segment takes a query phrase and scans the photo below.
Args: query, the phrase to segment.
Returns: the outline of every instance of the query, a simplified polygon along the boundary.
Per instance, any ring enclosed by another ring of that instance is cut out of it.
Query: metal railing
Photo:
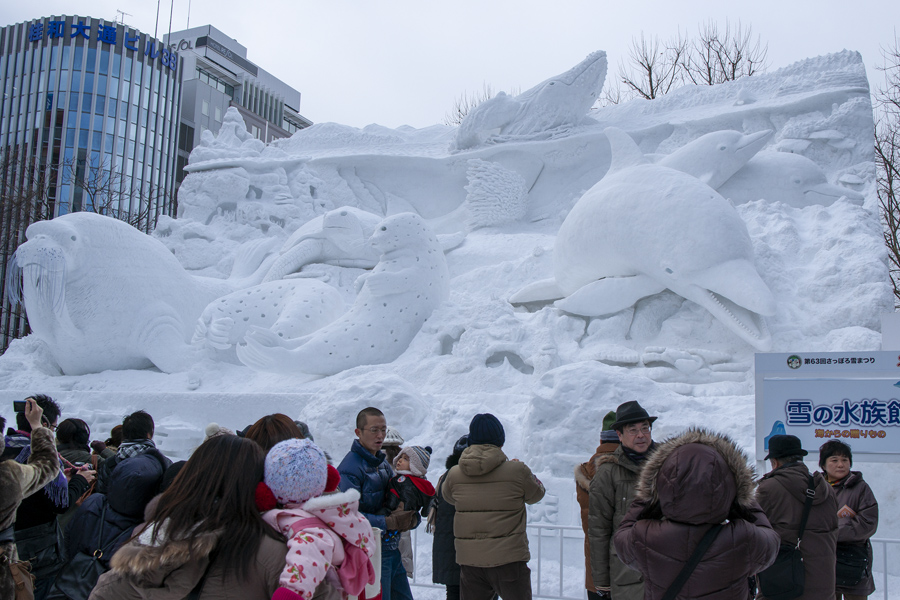
[[[529,524],[527,528],[532,558],[529,564],[532,572],[533,597],[553,600],[586,600],[584,581],[584,534],[580,526],[562,526],[542,524]],[[898,562],[887,562],[890,546],[900,547],[900,539],[872,538],[873,550],[873,562],[876,591],[870,598],[891,599],[889,582],[892,578],[899,587],[900,572],[891,575],[887,566]],[[443,590],[444,586],[431,583],[431,566],[430,561],[432,536],[413,529],[412,542],[415,559],[415,571],[410,585],[419,587]],[[427,566],[420,563],[422,559],[428,558]],[[899,600],[900,594],[894,594]]]

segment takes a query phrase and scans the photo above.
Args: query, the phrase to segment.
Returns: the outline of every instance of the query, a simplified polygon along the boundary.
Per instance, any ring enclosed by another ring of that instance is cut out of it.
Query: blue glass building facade
[[[81,210],[91,210],[126,220],[149,233],[159,215],[175,213],[175,187],[182,62],[176,51],[163,47],[162,42],[121,23],[81,16],[57,16],[11,25],[0,29],[0,247],[2,254],[0,289],[6,286],[7,261],[24,238],[24,231],[31,222]],[[3,292],[0,319],[0,351],[28,328],[23,315],[10,307]]]

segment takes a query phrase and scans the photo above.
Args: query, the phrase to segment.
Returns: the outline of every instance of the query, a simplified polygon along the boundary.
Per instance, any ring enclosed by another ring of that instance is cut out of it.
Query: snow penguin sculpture
[[[509,301],[519,303],[560,299],[554,304],[566,312],[586,316],[609,315],[629,307],[642,298],[668,289],[704,307],[728,328],[757,349],[767,350],[772,342],[762,315],[775,314],[775,299],[755,269],[753,251],[747,227],[729,202],[714,190],[693,176],[660,165],[642,164],[621,168],[616,156],[639,156],[639,152],[625,132],[610,127],[607,131],[613,151],[611,172],[582,196],[562,224],[554,248],[554,278],[534,283],[515,294]]]
[[[295,340],[286,340],[266,329],[252,329],[245,337],[246,345],[237,346],[238,359],[255,370],[285,373],[300,372],[321,375],[331,375],[363,364],[379,364],[391,362],[402,354],[435,308],[449,296],[449,273],[441,246],[422,218],[414,213],[402,213],[386,218],[375,230],[369,242],[381,253],[380,261],[371,273],[364,274],[357,282],[359,293],[353,307],[343,316],[314,333]]]
[[[8,272],[14,302],[21,295],[34,335],[44,341],[64,374],[75,375],[120,369],[140,369],[155,366],[166,373],[188,369],[196,355],[188,342],[194,323],[204,307],[214,298],[231,290],[225,280],[205,280],[190,276],[164,244],[121,221],[89,212],[78,212],[31,224],[26,232],[27,240],[16,250]]]

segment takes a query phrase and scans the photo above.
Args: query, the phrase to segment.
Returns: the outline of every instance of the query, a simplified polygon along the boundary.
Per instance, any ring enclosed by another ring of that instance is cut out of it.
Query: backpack
[[[336,568],[339,579],[345,593],[352,596],[359,596],[368,584],[373,584],[376,580],[376,574],[369,558],[364,550],[352,544],[336,533],[341,540],[345,554],[345,558],[342,564]],[[331,530],[326,523],[317,517],[313,516],[308,518],[301,519],[293,523],[290,528],[291,533],[295,535],[299,531],[307,527],[319,527]]]

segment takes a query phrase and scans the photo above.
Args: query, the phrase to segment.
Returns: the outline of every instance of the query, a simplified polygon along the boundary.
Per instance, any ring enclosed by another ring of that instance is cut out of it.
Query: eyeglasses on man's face
[[[363,430],[373,435],[381,434],[386,436],[387,428],[385,427],[370,427]]]
[[[651,427],[646,425],[641,426],[637,426],[625,427],[623,430],[624,433],[630,436],[637,436],[638,434],[649,435],[651,431]]]

